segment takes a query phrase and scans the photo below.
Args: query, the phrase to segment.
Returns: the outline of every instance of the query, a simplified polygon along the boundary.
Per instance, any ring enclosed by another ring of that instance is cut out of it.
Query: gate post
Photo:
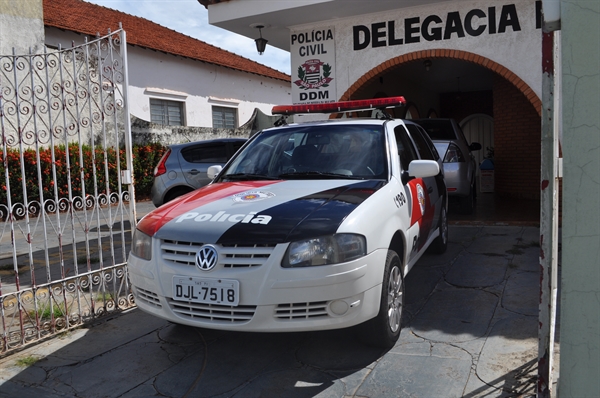
[[[129,213],[131,225],[131,232],[133,236],[137,224],[136,207],[134,182],[135,180],[132,155],[132,144],[131,121],[129,109],[128,92],[129,83],[128,82],[127,44],[126,39],[126,32],[122,28],[122,24],[119,22],[122,55],[123,63],[123,88],[122,93],[124,100],[124,106],[123,111],[125,120],[124,121],[124,128],[127,170],[124,170],[128,178],[126,180],[129,185]]]
[[[556,328],[556,317],[558,274],[558,224],[559,178],[562,173],[562,165],[559,158],[560,86],[560,73],[556,73],[560,64],[559,31],[561,14],[555,15],[557,10],[553,7],[558,2],[543,1],[542,62],[542,72],[541,181],[540,225],[540,283],[538,365],[537,398],[547,398],[552,397],[554,357],[554,344]]]

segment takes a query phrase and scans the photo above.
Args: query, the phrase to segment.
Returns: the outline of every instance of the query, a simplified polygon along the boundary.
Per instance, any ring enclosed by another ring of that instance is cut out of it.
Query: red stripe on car
[[[206,186],[174,200],[153,211],[141,219],[137,226],[138,229],[152,237],[162,226],[183,214],[209,203],[246,191],[281,182],[277,180],[264,181],[233,182],[213,184]]]

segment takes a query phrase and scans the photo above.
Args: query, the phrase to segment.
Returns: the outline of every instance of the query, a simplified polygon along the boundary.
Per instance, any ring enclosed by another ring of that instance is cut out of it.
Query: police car
[[[347,118],[295,124],[285,124],[264,130],[252,137],[224,167],[214,166],[208,171],[214,178],[212,183],[164,205],[141,219],[134,233],[128,267],[137,305],[141,310],[176,323],[212,329],[263,332],[310,331],[354,327],[365,342],[390,348],[397,340],[400,332],[405,276],[428,248],[439,253],[446,251],[448,237],[447,216],[447,196],[439,156],[424,130],[412,122],[394,119],[381,112],[382,118]],[[275,106],[273,114],[339,112],[400,106],[406,102],[402,96],[389,98],[313,105]]]

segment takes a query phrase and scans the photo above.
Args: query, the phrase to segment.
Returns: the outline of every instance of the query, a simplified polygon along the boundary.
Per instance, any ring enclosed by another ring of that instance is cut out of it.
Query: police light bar
[[[346,101],[335,102],[320,104],[294,105],[279,105],[272,108],[272,115],[287,115],[313,113],[330,113],[378,109],[393,108],[405,105],[406,101],[404,97],[403,96],[392,97],[373,99]]]

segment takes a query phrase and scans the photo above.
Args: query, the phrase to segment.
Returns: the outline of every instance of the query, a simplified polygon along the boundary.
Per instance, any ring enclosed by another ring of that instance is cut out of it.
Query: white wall
[[[560,338],[560,373],[558,397],[598,397],[600,393],[600,253],[599,245],[600,239],[600,142],[600,59],[598,55],[600,47],[600,5],[599,1],[573,0],[561,2],[562,20],[561,24],[562,68],[562,116],[563,138],[562,147],[564,160],[563,199],[562,260]]]
[[[39,53],[43,48],[43,39],[44,33],[42,0],[13,1],[9,0],[2,0],[0,3],[0,55],[12,55],[12,50],[14,47],[17,55],[27,54],[31,48],[32,53]]]
[[[251,116],[255,108],[259,108],[266,114],[271,114],[272,105],[291,103],[291,88],[290,83],[194,60],[137,47],[128,46],[129,95],[129,106],[131,114],[143,120],[150,121],[150,97],[185,102],[186,126],[212,127],[212,105],[238,108],[238,125],[244,124]],[[84,43],[84,36],[51,28],[46,28],[46,44],[55,46],[60,43],[67,48],[74,39],[76,45]]]
[[[412,52],[433,49],[451,49],[474,53],[498,63],[519,76],[541,99],[541,30],[536,27],[536,6],[534,0],[500,1],[475,1],[471,2],[449,1],[423,6],[395,10],[383,13],[376,13],[353,18],[334,20],[316,24],[290,27],[291,33],[331,26],[335,27],[336,55],[335,81],[338,97],[342,95],[349,87],[367,72],[393,58]],[[474,17],[471,25],[475,28],[486,25],[482,34],[475,36],[467,34],[459,38],[455,33],[447,40],[426,41],[423,37],[423,33],[419,31],[411,35],[420,38],[420,42],[376,47],[370,46],[361,50],[354,50],[353,26],[362,25],[370,28],[373,24],[385,22],[386,44],[389,38],[388,21],[395,21],[395,38],[405,40],[405,23],[406,19],[419,18],[420,22],[412,26],[420,29],[421,25],[428,16],[438,16],[443,23],[435,23],[429,26],[445,28],[449,14],[458,12],[462,22],[470,11],[479,9],[487,16],[484,18]],[[494,8],[496,15],[496,28],[498,28],[503,6],[515,7],[521,31],[514,31],[510,26],[503,32],[490,33],[489,9]],[[292,81],[295,77],[295,65],[292,65]]]

